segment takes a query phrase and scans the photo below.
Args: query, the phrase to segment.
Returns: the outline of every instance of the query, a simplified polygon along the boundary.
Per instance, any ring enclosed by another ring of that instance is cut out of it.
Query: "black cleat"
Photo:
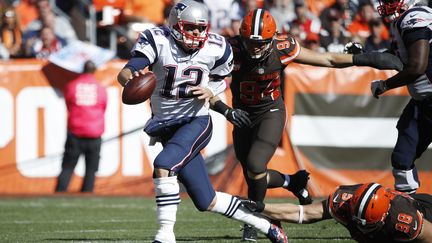
[[[255,242],[257,241],[257,230],[251,226],[247,224],[244,224],[243,231],[242,241]]]

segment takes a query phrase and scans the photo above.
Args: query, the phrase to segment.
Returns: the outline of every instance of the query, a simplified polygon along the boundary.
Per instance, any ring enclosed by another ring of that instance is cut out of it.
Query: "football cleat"
[[[242,241],[256,242],[257,240],[257,230],[251,226],[247,224],[244,224],[243,231]]]
[[[276,243],[288,243],[288,239],[279,221],[273,221],[266,236],[271,242]]]
[[[296,174],[290,175],[290,182],[287,188],[290,191],[299,199],[299,204],[302,205],[307,205],[312,203],[312,199],[306,187],[309,179],[309,175],[310,173],[305,170],[300,170],[295,173]]]
[[[159,229],[157,233],[153,242],[151,243],[175,243],[176,241],[174,232],[170,231],[164,231],[161,229]]]

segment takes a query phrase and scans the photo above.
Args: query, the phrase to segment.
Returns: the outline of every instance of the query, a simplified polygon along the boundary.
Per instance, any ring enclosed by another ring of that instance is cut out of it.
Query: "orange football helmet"
[[[258,8],[253,10],[249,11],[247,15],[244,17],[240,27],[240,34],[242,42],[244,46],[248,52],[251,58],[256,59],[263,59],[268,56],[271,51],[271,45],[275,36],[277,30],[275,21],[272,15],[266,10]]]
[[[352,199],[351,198],[350,207],[351,211],[353,220],[357,223],[357,228],[364,233],[372,232],[382,227],[387,216],[389,210],[391,206],[391,200],[394,198],[395,194],[391,193],[391,189],[387,189],[376,183],[369,183],[363,185],[356,190]]]

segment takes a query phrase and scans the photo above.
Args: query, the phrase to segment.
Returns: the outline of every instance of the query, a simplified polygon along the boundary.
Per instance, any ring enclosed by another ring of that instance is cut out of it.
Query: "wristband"
[[[298,205],[299,207],[299,213],[298,224],[302,224],[304,217],[304,210],[302,205]]]
[[[219,100],[214,103],[216,104],[214,104],[212,109],[217,112],[225,116],[226,116],[230,108],[229,106],[228,106],[223,102]]]

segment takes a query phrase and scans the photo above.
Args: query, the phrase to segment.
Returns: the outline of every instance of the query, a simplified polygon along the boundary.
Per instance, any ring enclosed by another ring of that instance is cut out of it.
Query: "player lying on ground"
[[[402,241],[419,242],[432,242],[432,196],[428,194],[416,194],[410,195],[388,188],[386,188],[376,183],[366,183],[368,184],[346,185],[341,186],[325,200],[304,206],[289,203],[271,204],[266,204],[249,200],[243,200],[243,205],[254,212],[259,212],[273,219],[291,223],[306,224],[333,218],[348,229],[353,239],[359,242],[398,242]]]

